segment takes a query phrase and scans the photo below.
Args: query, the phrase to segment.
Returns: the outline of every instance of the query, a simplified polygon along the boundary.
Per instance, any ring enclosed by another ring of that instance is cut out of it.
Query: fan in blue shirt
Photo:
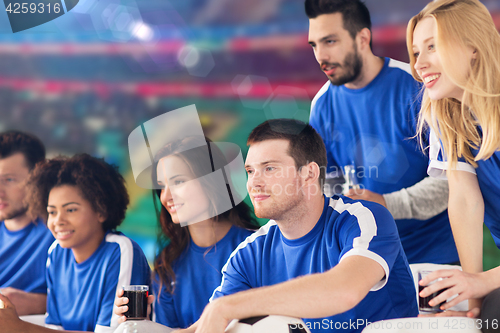
[[[409,65],[392,59],[376,57],[371,50],[371,24],[368,10],[359,0],[329,1],[306,0],[306,11],[309,18],[309,40],[317,60],[329,80],[317,94],[311,105],[310,123],[323,138],[327,150],[328,164],[327,178],[331,181],[342,175],[346,165],[353,165],[355,172],[354,178],[361,188],[343,193],[353,199],[374,201],[386,206],[395,219],[403,247],[410,263],[457,263],[458,256],[447,214],[447,203],[448,187],[446,182],[428,177],[427,172],[428,156],[420,149],[416,135],[421,86],[411,77]]]
[[[122,235],[113,231],[123,221],[129,200],[124,180],[115,167],[99,159],[86,154],[80,154],[72,157],[59,157],[37,164],[28,181],[30,211],[34,214],[48,214],[47,224],[56,239],[49,251],[49,257],[47,261],[47,283],[48,287],[46,325],[50,328],[76,331],[111,332],[118,326],[118,316],[113,314],[114,297],[118,289],[125,285],[135,284],[150,285],[150,269],[142,250],[133,241]],[[0,321],[0,325],[7,331],[48,332],[46,328],[21,321],[10,320],[5,323]],[[7,308],[15,309],[13,305],[7,301]]]
[[[47,228],[45,222],[40,219],[31,217],[27,213],[28,208],[24,202],[26,191],[23,183],[37,162],[45,160],[45,149],[43,143],[33,135],[16,131],[0,132],[0,291],[11,300],[16,307],[19,315],[40,314],[45,313],[47,287],[45,278],[47,255],[47,251],[55,239]]]
[[[228,189],[232,188],[231,175],[226,172],[227,186],[224,178],[212,177],[228,163],[221,150],[207,138],[190,136],[166,145],[156,153],[153,177],[159,185],[154,192],[161,203],[159,210],[159,221],[162,231],[162,237],[170,242],[160,244],[162,249],[155,261],[155,278],[153,282],[154,302],[154,321],[172,328],[185,328],[197,321],[215,288],[220,285],[222,275],[221,270],[234,249],[258,226],[251,216],[249,207],[243,202],[229,207],[224,212],[222,200],[228,197]],[[117,296],[117,314],[121,314],[127,309],[121,305],[128,301],[120,292]],[[235,198],[235,193],[229,192],[234,202],[242,201]]]
[[[37,219],[21,229],[13,231],[9,230],[5,221],[0,221],[0,288],[4,288],[8,287],[15,288],[31,293],[46,294],[47,288],[45,278],[47,255],[48,249],[54,241],[54,238],[43,221],[41,219]]]
[[[449,215],[463,270],[440,270],[428,275],[419,283],[424,287],[435,279],[443,278],[421,290],[420,295],[425,298],[438,290],[447,290],[430,301],[430,305],[440,304],[445,316],[479,317],[482,333],[498,332],[498,320],[500,316],[500,266],[483,272],[483,223],[488,227],[497,246],[500,247],[500,82],[500,58],[500,35],[487,8],[478,0],[437,0],[430,3],[409,21],[408,27],[407,42],[413,77],[425,85],[419,120],[419,135],[431,128],[429,175],[448,178],[449,187]],[[469,299],[469,311],[458,313],[448,309],[465,299]]]
[[[392,318],[416,316],[418,312],[414,295],[415,291],[409,267],[401,245],[394,220],[389,212],[379,204],[340,197],[326,198],[321,190],[325,175],[326,153],[322,139],[311,126],[291,119],[278,119],[265,122],[254,129],[248,139],[249,149],[245,165],[248,176],[247,188],[258,217],[273,219],[237,247],[223,269],[222,283],[215,291],[211,302],[205,309],[199,321],[189,328],[222,333],[230,320],[265,315],[281,315],[304,318],[307,325],[314,332],[360,332],[368,322]]]

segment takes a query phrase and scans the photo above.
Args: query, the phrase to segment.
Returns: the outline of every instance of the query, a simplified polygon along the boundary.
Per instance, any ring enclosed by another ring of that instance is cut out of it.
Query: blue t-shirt
[[[457,166],[458,170],[470,172],[476,174],[481,192],[484,200],[485,210],[484,222],[490,231],[497,247],[500,248],[500,151],[496,151],[488,160],[481,160],[477,162],[478,166],[475,168],[463,159],[459,159]],[[428,171],[430,176],[446,179],[447,161],[443,156],[442,147],[435,134],[431,131],[430,160]],[[471,151],[474,157],[478,154],[478,150],[472,149]]]
[[[233,225],[226,235],[212,247],[199,247],[191,240],[190,244],[173,264],[173,269],[176,275],[175,288],[173,294],[169,293],[163,285],[159,301],[157,296],[155,302],[155,321],[171,328],[186,328],[198,320],[215,288],[220,285],[222,276],[221,269],[235,248],[253,232]],[[155,297],[159,292],[159,281],[157,276],[153,281],[153,288]]]
[[[310,123],[322,137],[326,147],[328,162],[327,176],[334,177],[341,174],[343,166],[353,164],[356,168],[356,174],[361,187],[380,194],[391,193],[414,185],[427,177],[428,156],[422,152],[415,137],[420,103],[420,85],[411,77],[409,65],[386,57],[382,70],[366,87],[354,90],[341,86],[334,86],[329,82],[323,86],[314,99],[311,108]],[[410,263],[450,263],[458,261],[458,256],[446,210],[429,220],[401,219],[396,222],[403,247]]]
[[[117,290],[126,285],[150,285],[150,268],[145,256],[139,246],[133,241],[120,233],[108,232],[98,248],[88,259],[81,263],[76,263],[72,250],[63,248],[56,242],[51,246],[47,263],[47,281],[48,287],[46,324],[69,330],[100,332],[112,332],[118,325],[118,316],[112,313]]]
[[[19,289],[28,292],[45,294],[47,291],[47,286],[45,278],[47,256],[47,252],[50,246],[54,241],[52,234],[47,228],[44,222],[39,219],[22,229],[17,231],[9,231],[6,227],[3,221],[0,221],[0,288],[10,287]]]
[[[341,314],[325,318],[303,319],[312,332],[330,332],[334,331],[359,332],[365,327],[366,323],[385,319],[415,316],[418,314],[413,279],[391,214],[381,205],[366,201],[356,201],[340,195],[325,199],[324,210],[319,220],[311,231],[300,239],[290,240],[284,238],[274,220],[268,223],[238,246],[224,267],[222,283],[214,292],[212,299],[249,289],[277,284],[304,275],[326,272],[337,265],[344,258],[354,255],[363,256],[378,262],[385,270],[386,278],[375,285],[363,300],[352,309]],[[348,327],[345,323],[356,323]]]

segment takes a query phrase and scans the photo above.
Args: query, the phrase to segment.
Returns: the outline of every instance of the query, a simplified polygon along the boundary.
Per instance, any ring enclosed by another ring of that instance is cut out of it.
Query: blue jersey
[[[326,147],[328,162],[327,174],[334,176],[341,173],[343,166],[353,164],[356,168],[356,174],[361,187],[380,194],[386,194],[410,187],[427,177],[428,156],[421,151],[415,135],[420,103],[419,97],[420,87],[409,72],[410,65],[386,58],[382,70],[366,87],[355,90],[349,89],[344,86],[334,86],[329,82],[323,86],[314,99],[311,108],[310,123],[322,137]],[[449,263],[458,261],[458,256],[446,210],[429,220],[401,219],[396,222],[403,247],[410,263]]]
[[[173,265],[173,269],[176,276],[175,287],[173,294],[168,292],[163,285],[160,298],[156,297],[155,305],[155,321],[169,327],[176,328],[186,328],[198,320],[215,288],[220,285],[222,276],[221,270],[232,252],[252,231],[233,226],[225,236],[212,247],[205,248],[197,246],[192,240],[189,245]],[[153,288],[155,296],[159,294],[159,281],[157,276],[153,283]]]
[[[10,287],[20,289],[26,292],[39,293],[47,293],[47,285],[45,279],[47,253],[50,246],[54,241],[52,234],[43,222],[39,219],[21,230],[15,231],[9,231],[6,227],[3,221],[0,221],[0,288]]]
[[[118,316],[112,313],[116,293],[119,288],[126,285],[150,285],[150,269],[145,256],[137,244],[122,234],[110,232],[106,234],[105,238],[98,248],[88,259],[81,263],[76,263],[72,250],[63,248],[56,242],[51,246],[47,263],[47,281],[48,287],[46,324],[61,327],[66,330],[105,332],[112,332],[118,324]]]
[[[335,331],[360,332],[368,322],[393,318],[409,317],[418,315],[413,279],[399,239],[395,223],[390,213],[382,206],[372,202],[352,200],[346,197],[335,196],[330,199],[326,198],[323,213],[311,232],[298,239],[290,240],[284,238],[274,220],[268,223],[238,246],[223,269],[223,279],[221,284],[214,292],[212,299],[249,289],[277,284],[304,275],[326,272],[337,265],[344,258],[354,255],[363,256],[376,261],[384,268],[386,277],[376,285],[372,289],[362,301],[352,309],[341,314],[325,318],[304,320],[312,332],[330,332]],[[344,323],[357,323],[348,326]]]
[[[496,151],[488,160],[481,160],[477,162],[477,169],[462,159],[458,161],[457,168],[458,170],[470,172],[476,174],[481,192],[484,200],[485,210],[484,222],[490,231],[497,247],[500,248],[500,151]],[[429,170],[428,168],[429,175],[440,178],[446,178],[447,162],[443,156],[442,147],[432,131],[431,136],[430,157]],[[478,150],[472,149],[471,151],[474,157],[478,154]]]

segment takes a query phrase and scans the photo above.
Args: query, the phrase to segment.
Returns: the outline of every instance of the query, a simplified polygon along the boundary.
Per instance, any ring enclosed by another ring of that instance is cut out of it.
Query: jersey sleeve
[[[159,280],[158,275],[156,279],[153,283],[153,292],[155,296],[154,309],[154,316],[153,320],[158,323],[166,326],[172,328],[180,328],[180,324],[176,313],[174,304],[174,300],[171,293],[166,290],[163,286],[160,294]]]
[[[55,259],[55,249],[58,243],[54,242],[54,244],[49,248],[47,262],[47,267],[46,271],[47,293],[46,316],[45,321],[46,325],[61,326],[61,322],[57,308],[57,301],[54,293],[55,287],[52,274],[54,269],[53,263],[57,262]]]
[[[356,255],[366,257],[375,261],[381,265],[385,272],[385,278],[375,285],[371,290],[375,291],[383,288],[387,281],[398,255],[402,249],[396,225],[394,219],[386,208],[376,203],[365,201],[356,201],[346,199],[346,202],[340,200],[335,209],[342,215],[339,223],[337,233],[341,250],[339,262],[350,256]]]
[[[445,159],[444,153],[441,142],[438,138],[434,131],[431,130],[430,134],[429,151],[429,165],[427,171],[429,176],[442,179],[446,179],[446,171],[448,167],[446,157]],[[456,166],[457,170],[464,171],[476,174],[475,168],[471,165],[466,162],[463,158],[459,158]]]

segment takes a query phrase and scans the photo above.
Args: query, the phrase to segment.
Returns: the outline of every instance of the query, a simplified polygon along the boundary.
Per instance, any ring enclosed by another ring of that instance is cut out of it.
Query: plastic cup
[[[127,297],[129,300],[128,307],[128,311],[124,313],[125,317],[132,320],[141,320],[147,318],[147,302],[149,290],[149,287],[145,285],[132,285],[128,286],[124,286],[123,289],[124,292],[123,297]]]
[[[429,305],[429,301],[436,297],[447,289],[447,288],[437,291],[426,297],[421,297],[420,294],[421,291],[428,286],[429,286],[438,281],[443,280],[440,278],[430,282],[427,286],[418,285],[419,289],[419,311],[426,312],[435,313],[444,311],[440,309],[440,306],[444,304],[447,301],[444,301],[439,304],[432,306]],[[422,280],[426,276],[432,272],[432,271],[423,270],[418,272],[418,281]]]

